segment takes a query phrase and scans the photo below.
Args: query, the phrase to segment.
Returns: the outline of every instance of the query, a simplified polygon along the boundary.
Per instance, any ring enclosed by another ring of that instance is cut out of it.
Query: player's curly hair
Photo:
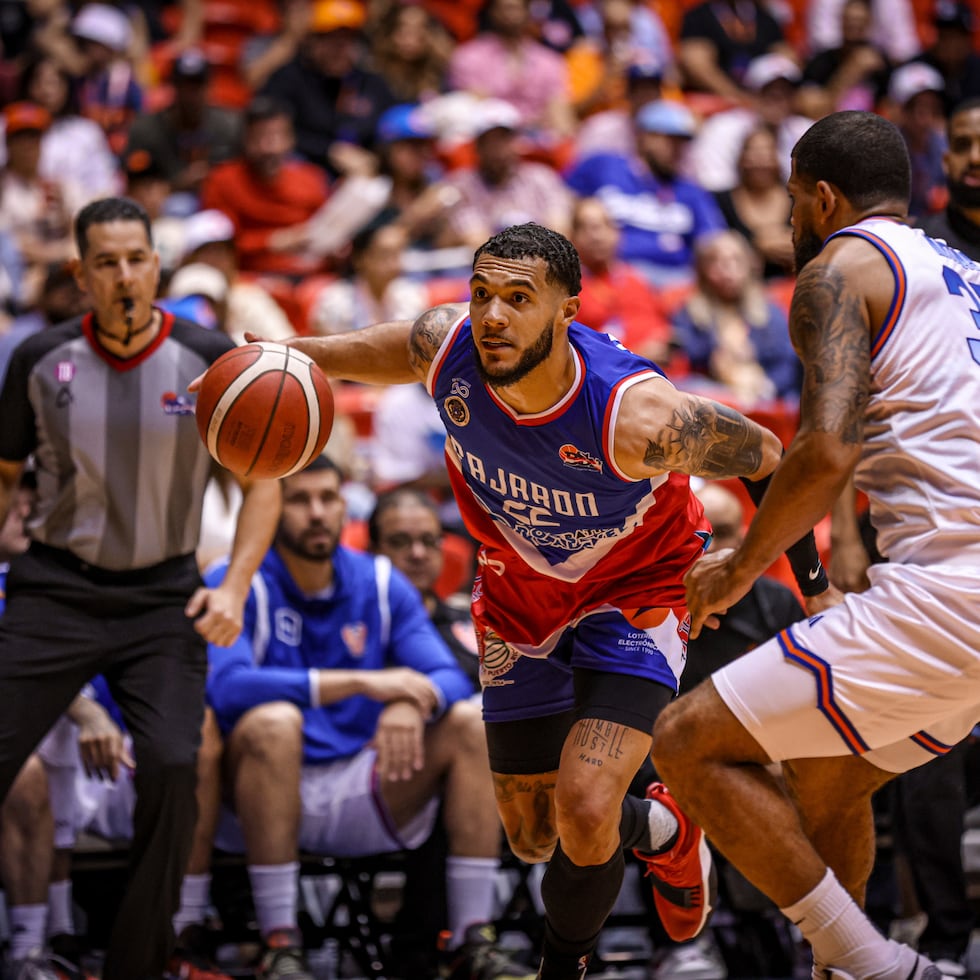
[[[547,227],[531,222],[508,227],[491,238],[477,249],[474,255],[474,268],[477,259],[484,254],[506,259],[541,258],[547,264],[546,280],[564,287],[570,296],[576,296],[581,290],[581,269],[578,253],[570,241],[562,235]]]

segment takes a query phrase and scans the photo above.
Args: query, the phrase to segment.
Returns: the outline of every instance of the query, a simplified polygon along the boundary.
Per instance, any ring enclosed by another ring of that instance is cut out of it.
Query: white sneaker
[[[58,976],[54,971],[46,954],[42,950],[37,950],[18,960],[10,960],[5,964],[2,975],[4,980],[58,980]]]
[[[728,976],[727,967],[710,932],[704,932],[697,939],[673,949],[655,969],[652,974],[653,980],[725,980]]]

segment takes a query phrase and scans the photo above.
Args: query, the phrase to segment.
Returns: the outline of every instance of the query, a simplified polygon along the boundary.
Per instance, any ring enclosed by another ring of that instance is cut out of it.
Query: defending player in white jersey
[[[945,244],[906,226],[910,162],[896,127],[871,113],[844,112],[819,120],[796,145],[789,187],[799,276],[791,309],[791,335],[805,368],[800,430],[776,472],[744,542],[736,550],[702,559],[686,577],[693,635],[742,595],[786,543],[824,517],[856,464],[856,485],[867,493],[880,547],[890,561],[870,569],[871,588],[799,624],[722,670],[663,712],[655,730],[654,757],[658,768],[716,845],[798,925],[814,950],[814,975],[879,980],[938,980],[941,971],[913,951],[881,937],[859,909],[874,856],[871,793],[895,774],[920,765],[962,740],[980,716],[980,478],[980,266]],[[766,772],[770,761],[783,762],[791,795]]]

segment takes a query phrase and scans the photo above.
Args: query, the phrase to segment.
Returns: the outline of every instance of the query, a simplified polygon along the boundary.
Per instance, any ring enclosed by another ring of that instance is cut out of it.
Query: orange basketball
[[[196,418],[199,432],[209,452],[221,465],[240,476],[263,479],[284,477],[303,469],[321,452],[330,434],[334,416],[333,394],[326,377],[308,356],[295,349],[282,344],[259,342],[245,345],[226,352],[212,364],[203,377],[197,397]]]

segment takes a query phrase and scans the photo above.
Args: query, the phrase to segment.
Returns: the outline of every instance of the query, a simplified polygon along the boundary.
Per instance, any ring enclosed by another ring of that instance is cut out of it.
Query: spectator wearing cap
[[[936,69],[943,78],[944,84],[945,108],[947,115],[954,106],[969,98],[980,97],[980,54],[976,49],[974,41],[978,24],[974,6],[960,0],[935,0],[933,23],[936,32],[933,44],[916,59]]]
[[[749,133],[759,125],[766,125],[776,134],[783,179],[789,178],[792,147],[813,122],[810,118],[793,113],[793,100],[802,75],[797,63],[780,52],[760,55],[750,63],[743,77],[743,83],[754,99],[752,108],[740,106],[716,113],[707,119],[693,141],[687,163],[687,171],[696,182],[713,193],[730,189],[738,183],[737,165],[739,154]]]
[[[946,200],[946,184],[942,158],[946,150],[944,103],[944,79],[937,70],[922,62],[911,62],[895,70],[889,82],[888,98],[893,107],[894,120],[901,131],[909,152],[912,179],[909,212],[913,217],[919,217],[942,209]]]
[[[171,185],[165,168],[149,149],[134,149],[127,152],[123,158],[124,194],[141,205],[151,220],[152,236],[155,249],[160,256],[161,278],[164,284],[178,262],[181,250],[183,218],[166,214],[166,205],[171,193]]]
[[[687,88],[721,97],[732,102],[747,104],[752,102],[744,82],[744,77],[750,63],[759,56],[775,51],[792,54],[785,44],[783,32],[779,23],[760,0],[705,0],[690,7],[685,13],[682,21],[677,53],[684,84]]]
[[[621,234],[619,257],[641,271],[652,284],[660,286],[689,282],[693,274],[693,251],[695,240],[704,233],[725,227],[725,223],[711,194],[699,185],[680,176],[682,159],[696,131],[696,122],[692,113],[682,104],[666,100],[649,103],[638,111],[635,122],[637,151],[633,154],[598,153],[579,162],[566,177],[569,186],[580,196],[594,196],[600,199],[616,222]]]
[[[644,52],[635,56],[625,68],[625,104],[620,108],[612,108],[592,115],[583,120],[576,135],[574,154],[574,159],[582,159],[598,152],[630,154],[636,151],[635,128],[635,116],[644,105],[662,98],[665,93],[664,78],[665,64]]]
[[[66,183],[44,178],[39,170],[42,136],[51,124],[50,114],[37,103],[22,101],[8,104],[3,111],[7,161],[0,174],[0,227],[12,236],[24,261],[25,269],[21,300],[29,306],[38,294],[45,270],[50,263],[68,260],[74,253],[70,233],[72,208],[77,202],[77,193]]]
[[[26,63],[20,82],[20,99],[36,103],[49,112],[52,122],[41,138],[40,174],[45,178],[69,183],[80,195],[78,207],[97,197],[119,193],[121,177],[118,159],[109,147],[104,131],[96,122],[80,115],[72,77],[56,58],[50,55],[35,53]]]
[[[354,0],[314,0],[308,30],[293,59],[273,73],[261,91],[283,102],[292,110],[296,135],[296,150],[307,160],[334,176],[357,169],[362,170],[381,114],[396,102],[384,79],[366,66],[365,9]]]
[[[117,7],[101,3],[88,3],[79,10],[71,23],[71,32],[80,49],[82,70],[78,93],[80,112],[101,126],[114,152],[121,153],[125,147],[129,125],[142,109],[143,95],[127,56],[132,42],[132,28],[125,14]]]
[[[530,0],[489,0],[484,10],[485,28],[472,39],[458,46],[451,57],[449,68],[450,87],[479,96],[507,101],[519,111],[519,123],[538,144],[553,144],[571,136],[575,127],[575,115],[571,106],[567,66],[562,56],[531,37],[528,30],[531,21]]]
[[[189,210],[195,209],[201,186],[210,168],[239,154],[241,147],[241,122],[239,113],[210,104],[207,95],[210,67],[203,50],[190,48],[180,54],[172,64],[170,78],[173,90],[172,103],[158,112],[142,114],[135,119],[129,131],[128,150],[146,149],[151,153],[166,173],[173,193],[190,196]]]
[[[508,101],[488,99],[478,105],[473,125],[475,165],[454,170],[439,184],[448,210],[448,226],[451,244],[476,248],[489,237],[508,226],[533,221],[565,234],[569,232],[572,200],[559,175],[549,165],[522,159],[521,113]]]
[[[887,55],[872,39],[872,0],[845,0],[840,11],[840,43],[817,53],[805,64],[801,97],[811,117],[818,118],[832,111],[852,110],[873,111],[886,93],[891,66]]]
[[[202,206],[224,212],[233,221],[240,264],[244,272],[282,275],[294,279],[326,269],[325,262],[306,251],[310,236],[309,220],[328,199],[329,189],[324,171],[311,163],[292,157],[296,144],[290,105],[268,96],[257,96],[244,111],[243,156],[219,165],[208,174],[202,189]]]
[[[394,217],[406,233],[408,251],[433,253],[453,242],[454,236],[449,226],[449,210],[458,200],[458,193],[445,187],[440,181],[443,173],[436,151],[437,135],[434,122],[424,105],[408,104],[390,108],[380,119],[377,133],[376,150],[380,163],[380,174],[391,182],[390,192],[383,208]]]
[[[182,265],[173,275],[168,284],[166,298],[159,303],[160,307],[177,316],[183,317],[208,329],[226,330],[229,284],[224,274],[213,265],[199,262]]]
[[[217,271],[227,284],[226,308],[222,329],[238,344],[244,343],[246,331],[272,341],[281,341],[294,335],[295,330],[283,309],[260,283],[243,277],[239,274],[234,223],[220,210],[206,209],[189,216],[183,223],[182,254],[175,278],[187,266],[209,266]]]

